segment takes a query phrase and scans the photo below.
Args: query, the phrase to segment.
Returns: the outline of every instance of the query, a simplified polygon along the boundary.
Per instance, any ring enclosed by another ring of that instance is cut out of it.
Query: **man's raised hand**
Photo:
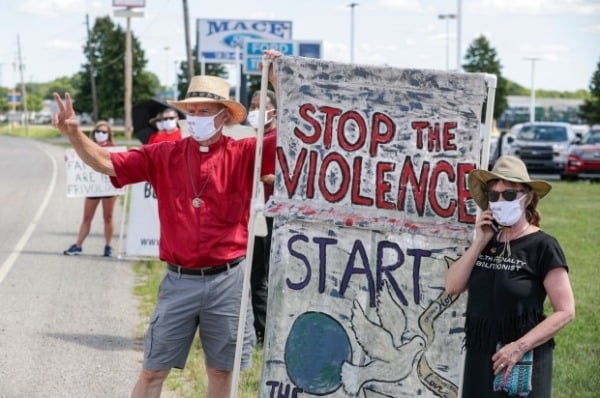
[[[52,125],[56,128],[63,134],[68,136],[76,134],[79,130],[79,123],[73,108],[70,94],[67,92],[63,101],[57,92],[52,94],[57,104],[59,111],[53,115]]]

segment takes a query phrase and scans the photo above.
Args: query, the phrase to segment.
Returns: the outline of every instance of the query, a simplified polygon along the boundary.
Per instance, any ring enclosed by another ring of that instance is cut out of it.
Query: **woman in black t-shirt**
[[[477,220],[475,238],[462,257],[452,264],[446,276],[446,291],[451,294],[469,293],[466,316],[466,353],[463,383],[463,397],[479,398],[517,396],[533,398],[551,397],[553,336],[574,318],[575,305],[564,254],[558,242],[540,229],[540,215],[536,207],[538,201],[552,189],[549,183],[529,179],[526,167],[520,159],[512,156],[502,156],[497,160],[492,171],[476,169],[469,174],[469,188],[475,201],[482,211]],[[547,295],[554,311],[547,317],[543,314],[543,304]]]

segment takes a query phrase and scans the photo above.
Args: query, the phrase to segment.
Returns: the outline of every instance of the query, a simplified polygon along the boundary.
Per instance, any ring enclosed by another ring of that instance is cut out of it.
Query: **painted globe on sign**
[[[291,380],[306,393],[317,395],[325,395],[333,392],[341,386],[341,370],[343,362],[351,360],[351,347],[349,339],[345,331],[339,322],[327,314],[316,312],[306,312],[298,317],[294,322],[287,338],[285,349],[284,358],[288,374]]]

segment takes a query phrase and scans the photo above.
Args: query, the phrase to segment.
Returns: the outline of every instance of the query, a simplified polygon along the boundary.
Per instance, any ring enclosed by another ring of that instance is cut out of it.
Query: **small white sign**
[[[101,197],[122,195],[126,192],[124,188],[118,189],[113,186],[108,176],[94,170],[82,161],[77,154],[74,149],[71,148],[66,150],[65,156],[66,170],[66,195],[68,198],[83,197]],[[127,147],[121,146],[115,147],[104,148],[111,152],[123,152]]]

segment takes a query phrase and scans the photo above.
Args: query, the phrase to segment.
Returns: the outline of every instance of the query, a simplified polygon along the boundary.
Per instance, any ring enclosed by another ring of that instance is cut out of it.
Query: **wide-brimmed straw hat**
[[[499,179],[516,183],[525,184],[535,191],[540,199],[546,195],[552,188],[550,184],[544,181],[530,179],[526,166],[518,157],[505,155],[498,158],[491,172],[483,169],[475,169],[470,172],[468,176],[468,181],[469,189],[473,198],[479,207],[484,210],[488,208],[487,187],[487,183],[492,180]]]
[[[187,105],[193,103],[218,103],[223,105],[228,109],[232,119],[226,124],[238,124],[245,120],[247,113],[245,107],[240,103],[234,100],[229,99],[230,86],[228,82],[220,77],[201,75],[192,77],[185,98],[180,101],[169,101],[167,102],[187,114]]]

